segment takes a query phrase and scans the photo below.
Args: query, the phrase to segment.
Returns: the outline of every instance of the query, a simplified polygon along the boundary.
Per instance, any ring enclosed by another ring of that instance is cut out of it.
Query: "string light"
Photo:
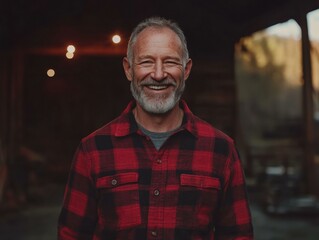
[[[112,38],[113,43],[117,44],[121,42],[121,37],[118,35],[114,35]]]
[[[55,71],[52,69],[48,69],[47,72],[47,76],[52,77],[55,75]]]
[[[67,50],[66,56],[68,59],[72,59],[74,57],[74,53],[76,49],[74,45],[68,45]]]
[[[76,49],[75,49],[74,45],[69,45],[67,48],[67,52],[74,53]]]
[[[74,57],[74,53],[68,52],[67,51],[66,56],[68,59],[72,59]]]

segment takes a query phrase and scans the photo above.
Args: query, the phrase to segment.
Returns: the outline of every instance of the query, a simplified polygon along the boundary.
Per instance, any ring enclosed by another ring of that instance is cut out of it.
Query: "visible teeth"
[[[167,85],[149,85],[148,87],[151,89],[157,90],[161,90],[164,89],[168,87]]]

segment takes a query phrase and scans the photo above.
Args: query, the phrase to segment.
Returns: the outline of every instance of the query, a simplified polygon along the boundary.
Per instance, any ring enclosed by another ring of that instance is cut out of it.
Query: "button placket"
[[[160,191],[157,189],[155,189],[153,193],[154,193],[155,196],[159,196],[160,195]]]
[[[164,202],[165,190],[166,168],[166,163],[165,152],[162,148],[161,150],[157,152],[153,155],[152,164],[152,174],[150,194],[150,206],[153,206],[149,210],[149,215],[156,224],[153,226],[154,228],[149,229],[149,235],[151,239],[161,239],[162,233],[163,223],[163,212]]]
[[[115,186],[119,183],[118,182],[116,179],[112,179],[111,181],[111,185],[114,186]]]
[[[155,231],[151,231],[151,235],[154,237],[157,237],[157,232]]]

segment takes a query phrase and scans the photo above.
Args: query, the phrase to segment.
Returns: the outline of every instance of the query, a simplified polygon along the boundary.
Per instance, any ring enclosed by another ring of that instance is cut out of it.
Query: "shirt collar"
[[[135,133],[139,130],[138,126],[132,111],[136,105],[136,104],[135,100],[132,100],[127,106],[120,116],[117,119],[115,127],[115,133],[114,131],[115,136],[120,137],[126,136]],[[186,130],[187,131],[196,137],[198,136],[198,132],[195,124],[196,118],[193,114],[184,100],[180,100],[180,105],[184,112],[184,115],[182,124],[178,131]]]

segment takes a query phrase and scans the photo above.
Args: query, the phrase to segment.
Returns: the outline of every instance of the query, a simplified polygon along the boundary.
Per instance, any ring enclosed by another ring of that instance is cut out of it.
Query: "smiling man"
[[[63,240],[78,239],[104,239],[141,240],[146,239],[185,240],[189,239],[248,240],[253,239],[253,235],[250,212],[247,199],[244,176],[238,154],[231,138],[192,114],[185,101],[181,99],[185,86],[185,82],[189,75],[192,67],[192,61],[189,57],[185,37],[182,31],[176,23],[162,18],[151,18],[143,21],[134,30],[128,44],[127,56],[123,60],[123,66],[127,78],[131,83],[131,91],[134,98],[120,116],[88,136],[82,139],[75,155],[65,193],[63,207],[59,218],[58,237]]]
[[[164,114],[175,108],[179,108],[177,104],[185,88],[185,81],[189,75],[192,65],[192,61],[187,56],[183,56],[183,50],[181,42],[175,32],[168,28],[155,28],[153,27],[141,32],[138,37],[138,42],[135,38],[134,49],[129,50],[134,52],[128,54],[129,59],[124,58],[123,64],[127,78],[131,81],[131,89],[134,97],[140,105],[136,110],[149,112],[147,113]]]

